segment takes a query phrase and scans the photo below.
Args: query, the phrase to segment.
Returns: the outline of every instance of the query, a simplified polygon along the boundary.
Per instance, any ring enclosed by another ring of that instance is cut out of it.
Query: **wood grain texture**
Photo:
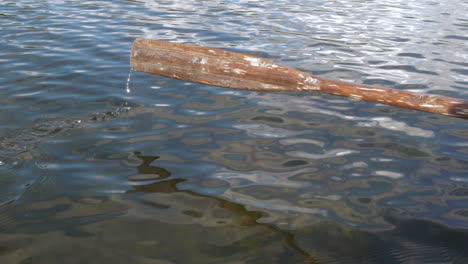
[[[135,39],[131,53],[131,65],[132,69],[139,71],[201,84],[244,90],[279,92],[317,92],[348,97],[399,107],[468,119],[468,101],[460,99],[442,96],[414,93],[400,90],[339,82],[316,77],[275,63],[264,59],[243,54],[193,45],[145,39]]]

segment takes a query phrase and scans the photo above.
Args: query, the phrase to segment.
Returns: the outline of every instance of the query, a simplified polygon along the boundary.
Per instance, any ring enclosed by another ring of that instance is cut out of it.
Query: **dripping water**
[[[126,93],[129,94],[131,93],[130,83],[131,79],[132,72],[135,71],[131,68],[130,68],[128,73],[126,85]],[[130,111],[131,107],[129,105],[128,101],[125,101],[122,105],[121,107],[116,110],[117,113],[126,112]]]
[[[130,87],[130,83],[131,75],[133,71],[133,70],[134,69],[130,68],[127,79],[126,87],[126,91],[128,95],[131,92]]]

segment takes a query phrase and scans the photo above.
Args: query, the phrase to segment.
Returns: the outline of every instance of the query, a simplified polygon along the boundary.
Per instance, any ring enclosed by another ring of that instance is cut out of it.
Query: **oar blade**
[[[237,89],[261,91],[299,91],[303,90],[303,82],[307,79],[303,73],[263,59],[243,54],[222,50],[202,47],[194,45],[144,39],[136,39],[133,45],[131,53],[131,67],[135,70],[167,77],[214,86],[218,86]],[[308,90],[318,89],[317,85]]]
[[[222,50],[193,45],[145,39],[138,39],[134,41],[131,53],[131,67],[135,70],[172,78],[209,85],[243,90],[284,92],[291,91],[312,91],[349,97],[388,105],[468,119],[468,102],[461,99],[433,95],[416,94],[408,91],[346,83],[319,78],[272,62],[264,59],[243,54]]]

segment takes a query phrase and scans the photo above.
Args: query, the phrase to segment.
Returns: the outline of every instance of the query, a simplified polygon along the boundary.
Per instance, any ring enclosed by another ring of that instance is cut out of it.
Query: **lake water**
[[[196,0],[176,1],[136,0],[82,1],[52,0],[16,1],[2,0],[0,8],[0,263],[367,263],[468,263],[468,122],[464,120],[365,102],[336,96],[307,93],[268,93],[240,91],[189,83],[130,71],[129,54],[134,38],[147,38],[195,44],[255,55],[323,78],[468,99],[468,2],[461,0],[384,0],[380,1],[348,0],[321,1]]]

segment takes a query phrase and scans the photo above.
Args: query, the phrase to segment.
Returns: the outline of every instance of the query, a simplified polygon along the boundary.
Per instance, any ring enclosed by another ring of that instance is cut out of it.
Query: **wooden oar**
[[[131,53],[131,67],[135,70],[172,78],[209,85],[245,90],[283,92],[317,92],[344,96],[388,105],[468,119],[468,101],[442,96],[422,94],[393,89],[346,83],[320,78],[256,57],[228,51],[185,44],[145,39],[135,39]]]

